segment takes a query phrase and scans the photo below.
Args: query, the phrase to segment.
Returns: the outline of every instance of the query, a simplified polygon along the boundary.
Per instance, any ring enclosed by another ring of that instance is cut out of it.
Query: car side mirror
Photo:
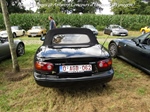
[[[45,36],[41,36],[40,39],[42,41],[46,40],[45,39]]]

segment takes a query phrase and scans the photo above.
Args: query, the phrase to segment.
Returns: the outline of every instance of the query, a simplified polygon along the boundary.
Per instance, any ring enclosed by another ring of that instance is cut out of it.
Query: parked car
[[[104,29],[104,34],[107,34],[113,36],[128,36],[128,30],[123,28],[123,27],[119,25],[112,24],[108,26]]]
[[[150,26],[146,26],[146,27],[140,29],[140,31],[142,34],[150,32]]]
[[[147,34],[144,34],[138,37],[134,38],[120,38],[110,41],[109,46],[109,51],[112,57],[118,57],[128,62],[145,71],[150,74],[150,33],[145,33]]]
[[[47,32],[46,28],[45,28],[42,26],[34,26],[29,30],[27,32],[28,37],[42,36],[46,34]]]
[[[84,25],[80,28],[85,28],[90,29],[93,33],[94,35],[98,35],[98,30],[92,25]]]
[[[112,60],[110,55],[106,49],[101,45],[97,41],[96,37],[91,30],[84,28],[58,28],[56,29],[50,30],[47,34],[42,45],[37,50],[34,57],[34,76],[35,80],[39,85],[44,86],[55,86],[55,84],[59,85],[73,82],[79,82],[94,81],[98,81],[102,83],[106,83],[110,81],[113,77],[114,72],[112,66]]]
[[[1,61],[10,57],[11,56],[10,52],[9,43],[7,38],[4,38],[0,37],[0,61]],[[24,41],[22,41],[18,39],[19,40],[14,40],[16,52],[17,56],[20,56],[25,54],[25,44],[22,42]]]
[[[72,27],[71,25],[62,25],[61,28],[65,28]]]
[[[19,26],[11,26],[12,33],[14,38],[18,37],[19,36],[24,36],[26,32],[26,31]],[[1,31],[0,33],[0,37],[7,38],[8,36],[6,29],[5,31]]]

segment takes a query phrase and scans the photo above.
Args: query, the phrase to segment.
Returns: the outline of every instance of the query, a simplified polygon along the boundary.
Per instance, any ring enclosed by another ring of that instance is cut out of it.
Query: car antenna
[[[108,35],[102,45],[101,50],[103,48],[106,41],[108,39],[109,35]]]

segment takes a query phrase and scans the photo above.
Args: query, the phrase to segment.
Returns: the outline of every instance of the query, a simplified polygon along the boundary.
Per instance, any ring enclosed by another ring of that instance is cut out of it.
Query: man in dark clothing
[[[50,24],[49,22],[50,27],[49,28],[50,30],[56,28],[56,24],[54,20],[51,16],[49,16]]]

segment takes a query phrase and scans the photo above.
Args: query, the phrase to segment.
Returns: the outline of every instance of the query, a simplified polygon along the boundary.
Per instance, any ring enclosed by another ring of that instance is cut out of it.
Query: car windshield
[[[91,25],[87,25],[84,27],[91,29],[95,29],[95,27]]]
[[[120,28],[118,29],[122,28],[122,27],[118,25],[116,25],[112,26],[113,29],[117,29]]]
[[[140,36],[136,38],[133,38],[132,40],[137,43],[145,43],[145,39],[146,40],[150,38],[150,34],[148,33],[144,33],[146,34],[143,34]]]
[[[18,30],[18,26],[13,26],[12,25],[11,30]]]
[[[63,29],[65,27],[71,27],[71,25],[62,25]]]
[[[41,27],[39,26],[33,26],[32,29],[41,29]]]
[[[90,41],[90,37],[89,39],[88,35],[84,34],[58,34],[60,35],[55,35],[53,38],[52,42],[55,44],[83,44],[91,42]]]

